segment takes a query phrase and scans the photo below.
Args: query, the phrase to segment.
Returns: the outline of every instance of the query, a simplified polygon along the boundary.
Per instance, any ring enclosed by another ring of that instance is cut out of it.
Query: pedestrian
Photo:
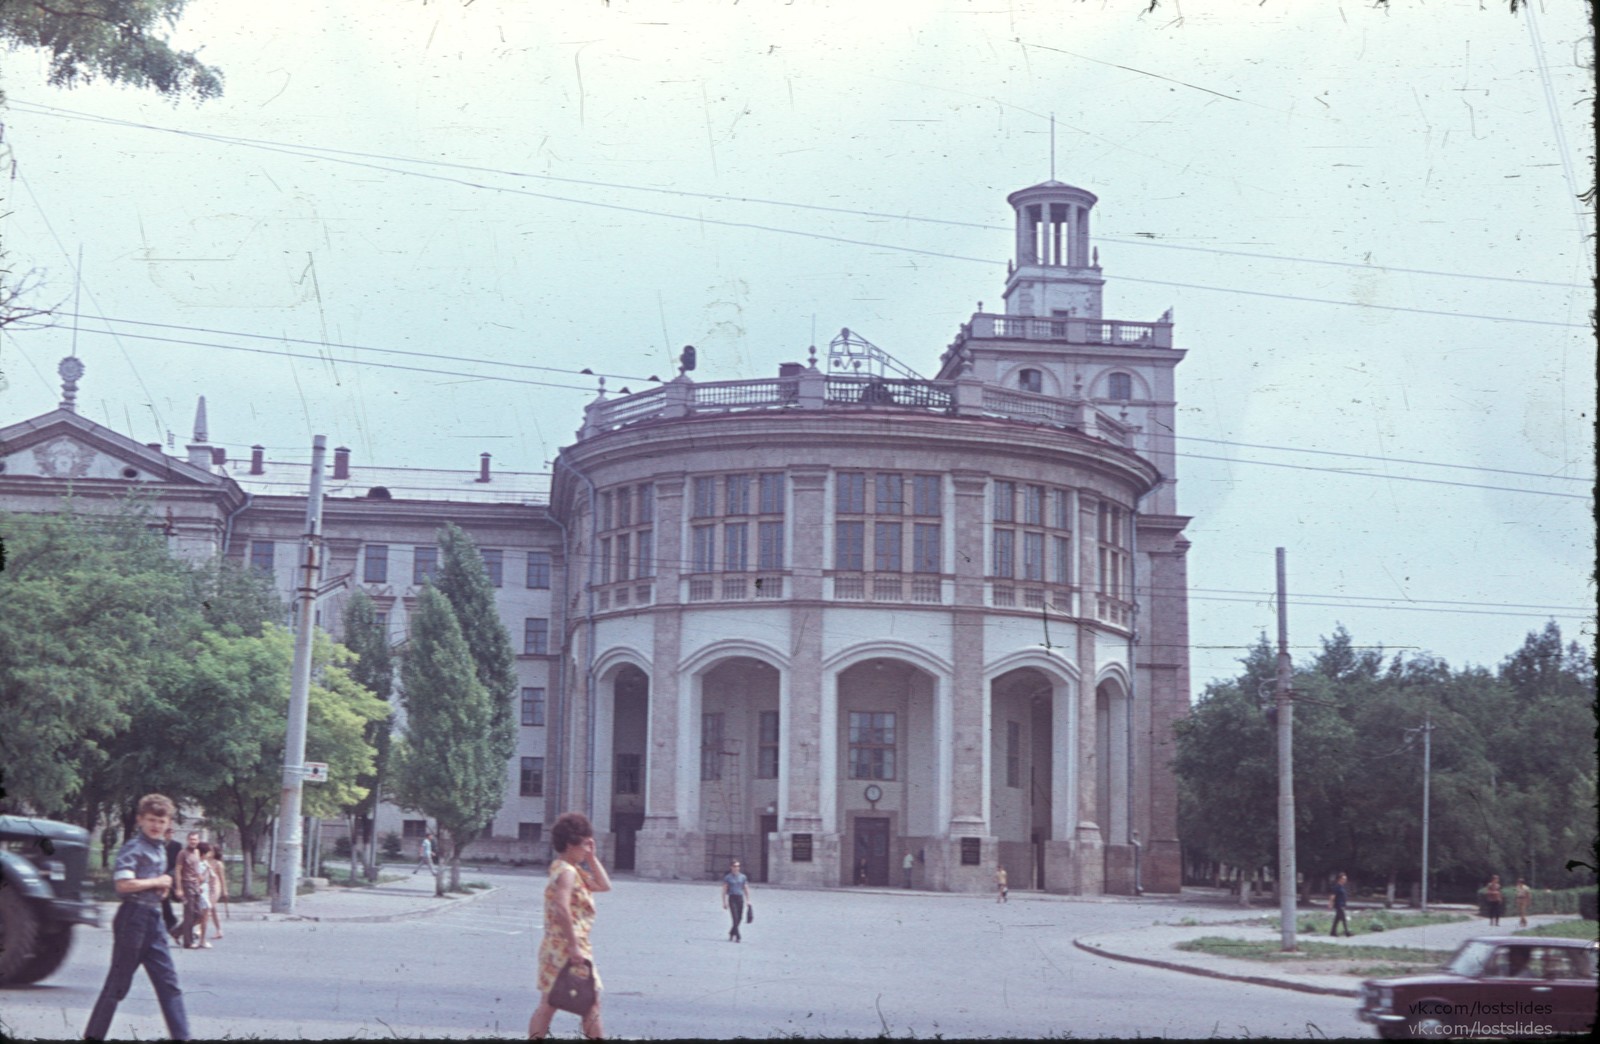
[[[212,943],[206,939],[209,924],[215,913],[213,873],[211,858],[211,845],[207,842],[201,841],[197,846],[199,873],[199,881],[196,889],[203,900],[197,934],[198,948],[212,948]]]
[[[419,861],[413,871],[413,876],[419,869],[427,869],[430,874],[438,875],[434,860],[434,835],[430,832],[425,835],[419,847]]]
[[[913,855],[908,851],[904,855],[902,862],[903,878],[903,887],[909,890],[912,886],[912,873],[915,860]]]
[[[183,904],[184,914],[176,933],[183,948],[197,948],[196,930],[204,924],[208,903],[208,883],[205,879],[206,869],[199,852],[200,836],[199,832],[190,832],[187,837],[187,843],[178,860],[178,878],[177,897]]]
[[[102,1040],[106,1036],[120,1001],[128,994],[135,971],[142,965],[156,993],[171,1039],[190,1040],[184,1003],[161,914],[161,898],[174,886],[173,876],[163,871],[167,858],[163,841],[176,810],[173,801],[161,794],[150,794],[139,800],[138,833],[119,848],[113,868],[113,884],[121,903],[113,922],[113,944],[111,964],[103,987],[96,1001],[84,1035],[88,1040]]]
[[[177,882],[177,862],[184,849],[183,843],[175,839],[174,830],[169,823],[162,840],[165,859],[165,872]],[[178,938],[177,929],[179,919],[173,909],[173,899],[181,900],[181,891],[174,890],[165,895],[161,902],[162,916],[166,930],[176,942]]]
[[[1008,882],[1007,873],[1003,865],[997,867],[995,877],[997,888],[997,903],[1008,903]]]
[[[1519,877],[1514,891],[1514,896],[1520,927],[1528,927],[1528,917],[1531,907],[1531,889],[1527,884],[1524,878]]]
[[[550,834],[556,857],[550,864],[544,904],[544,935],[539,949],[537,987],[541,999],[528,1025],[528,1039],[544,1039],[557,1009],[550,1002],[548,994],[567,962],[588,962],[596,991],[596,1003],[582,1019],[582,1031],[590,1040],[603,1037],[600,997],[601,983],[598,969],[594,967],[590,936],[596,910],[592,893],[609,891],[612,884],[596,850],[593,829],[587,817],[573,811],[559,816]]]
[[[224,937],[218,907],[227,899],[226,868],[223,853],[223,848],[220,842],[214,842],[209,847],[208,861],[211,872],[210,876],[211,896],[210,917],[214,929],[213,938],[219,940]]]
[[[1330,908],[1334,910],[1334,917],[1330,935],[1337,936],[1340,923],[1344,925],[1346,938],[1351,935],[1347,915],[1348,892],[1347,887],[1347,874],[1339,873],[1329,897]]]
[[[729,941],[742,942],[741,930],[746,906],[750,905],[753,910],[753,904],[749,902],[750,888],[747,876],[741,872],[741,862],[735,859],[730,862],[729,872],[723,876],[721,888],[722,906],[731,913],[732,925],[729,934]]]
[[[1498,875],[1492,875],[1484,890],[1484,897],[1487,917],[1491,926],[1498,926],[1500,918],[1503,913],[1504,904],[1502,886]]]

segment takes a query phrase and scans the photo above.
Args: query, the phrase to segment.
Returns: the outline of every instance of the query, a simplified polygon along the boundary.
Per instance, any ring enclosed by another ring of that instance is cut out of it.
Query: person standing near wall
[[[728,940],[735,942],[742,942],[741,927],[743,921],[745,908],[749,903],[750,888],[747,876],[742,873],[740,860],[731,861],[729,871],[722,880],[721,892],[723,908],[731,912],[732,922]]]
[[[1334,917],[1330,935],[1337,936],[1339,925],[1344,924],[1346,938],[1351,935],[1347,915],[1348,892],[1347,887],[1347,874],[1339,873],[1329,896],[1330,907],[1334,912]]]

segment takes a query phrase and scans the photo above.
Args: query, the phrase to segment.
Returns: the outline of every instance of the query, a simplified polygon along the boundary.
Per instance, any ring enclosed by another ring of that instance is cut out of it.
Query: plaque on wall
[[[791,862],[812,862],[812,847],[813,835],[809,833],[796,833],[791,836]]]
[[[973,866],[981,865],[981,839],[977,837],[962,837],[960,840],[961,864]]]

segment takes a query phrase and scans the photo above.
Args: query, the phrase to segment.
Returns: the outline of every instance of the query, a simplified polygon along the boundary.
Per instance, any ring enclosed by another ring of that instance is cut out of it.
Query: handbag
[[[754,918],[753,913],[753,906],[747,905],[746,908],[746,918],[745,916],[746,923],[753,923]]]
[[[578,962],[568,961],[557,977],[548,994],[549,1001],[553,1007],[585,1017],[595,1007],[596,999],[592,962],[586,961]]]

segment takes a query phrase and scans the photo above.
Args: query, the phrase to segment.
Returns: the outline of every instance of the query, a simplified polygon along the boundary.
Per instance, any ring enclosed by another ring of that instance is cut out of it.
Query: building
[[[590,402],[575,443],[560,452],[546,491],[536,476],[437,473],[362,470],[337,450],[325,508],[326,576],[349,575],[379,598],[397,634],[426,570],[434,528],[450,519],[470,533],[502,576],[500,610],[520,648],[524,736],[508,775],[508,803],[492,830],[508,852],[533,845],[541,826],[567,807],[588,810],[617,869],[654,877],[708,878],[738,856],[756,879],[801,887],[884,883],[909,852],[919,888],[986,890],[1003,864],[1014,887],[1087,894],[1179,889],[1171,725],[1188,709],[1185,518],[1176,514],[1172,323],[1104,320],[1102,275],[1088,235],[1094,194],[1053,180],[1012,194],[1017,236],[999,314],[973,314],[925,380],[846,330],[828,350],[758,381],[694,382],[686,372],[656,388]],[[259,459],[231,471],[199,425],[186,462],[127,442],[75,415],[68,394],[61,411],[0,431],[4,489],[47,499],[73,479],[77,493],[161,477],[175,542],[189,553],[215,553],[287,570],[305,502]]]

